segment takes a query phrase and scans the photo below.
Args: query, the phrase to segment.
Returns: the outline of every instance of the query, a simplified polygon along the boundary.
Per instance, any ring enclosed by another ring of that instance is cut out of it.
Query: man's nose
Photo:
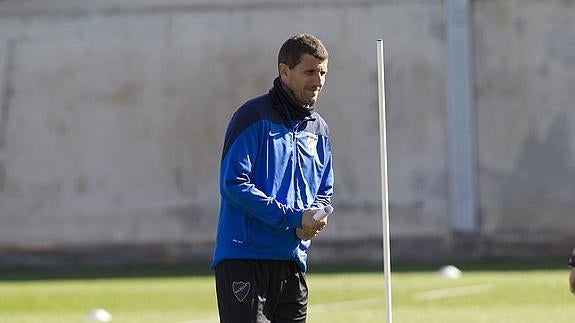
[[[322,76],[318,73],[319,74],[315,74],[312,81],[314,86],[319,87],[323,86],[324,77]]]

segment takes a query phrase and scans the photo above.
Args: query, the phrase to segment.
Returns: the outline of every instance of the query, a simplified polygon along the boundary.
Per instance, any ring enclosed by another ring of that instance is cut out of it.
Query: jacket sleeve
[[[247,127],[242,126],[241,116],[235,116],[230,122],[226,136],[220,171],[220,190],[223,198],[227,199],[233,206],[254,217],[272,226],[280,228],[296,228],[301,226],[302,211],[291,208],[279,202],[272,197],[268,196],[254,185],[251,179],[255,162],[257,158],[259,147],[263,140],[261,128],[261,122],[253,122]]]
[[[331,204],[331,198],[333,194],[334,177],[332,163],[332,157],[331,146],[328,138],[326,141],[326,152],[325,156],[326,160],[326,166],[325,171],[322,177],[320,185],[315,199],[312,205],[312,207],[322,208],[326,206]]]

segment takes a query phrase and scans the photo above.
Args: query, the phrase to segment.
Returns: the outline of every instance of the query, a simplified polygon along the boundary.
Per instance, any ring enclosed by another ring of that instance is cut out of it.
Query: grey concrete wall
[[[575,142],[575,111],[573,104],[575,97],[575,35],[570,31],[575,30],[575,22],[572,18],[575,11],[575,1],[480,1],[475,4],[476,91],[476,98],[478,121],[479,168],[481,210],[484,234],[495,236],[505,236],[510,239],[531,240],[554,239],[574,236],[575,185]]]
[[[327,84],[318,102],[318,110],[330,124],[335,152],[336,190],[334,201],[337,212],[317,244],[317,258],[341,258],[341,254],[320,251],[344,244],[351,255],[358,245],[372,246],[362,253],[363,259],[379,259],[377,240],[381,235],[375,39],[385,37],[388,117],[391,226],[395,258],[421,257],[424,249],[428,258],[452,255],[457,242],[451,234],[449,215],[445,45],[442,1],[192,1],[110,1],[88,2],[61,0],[57,1],[0,1],[0,245],[3,249],[51,246],[50,250],[102,244],[204,246],[213,240],[219,204],[218,167],[224,129],[233,111],[247,99],[268,90],[276,73],[276,52],[287,37],[298,32],[310,32],[322,38],[331,52]],[[481,229],[477,241],[520,238],[565,237],[574,234],[570,212],[573,205],[572,113],[568,102],[574,95],[573,28],[572,1],[474,1],[473,6]]]

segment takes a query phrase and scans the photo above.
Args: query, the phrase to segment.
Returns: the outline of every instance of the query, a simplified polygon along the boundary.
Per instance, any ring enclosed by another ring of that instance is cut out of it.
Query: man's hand
[[[296,230],[296,234],[299,239],[304,240],[309,240],[317,236],[318,232],[318,231],[309,230],[305,230],[298,228]]]
[[[309,240],[317,236],[317,235],[327,224],[327,217],[319,221],[313,220],[313,215],[321,209],[318,208],[309,209],[305,210],[302,216],[301,228],[296,229],[296,234],[300,239],[305,240]]]

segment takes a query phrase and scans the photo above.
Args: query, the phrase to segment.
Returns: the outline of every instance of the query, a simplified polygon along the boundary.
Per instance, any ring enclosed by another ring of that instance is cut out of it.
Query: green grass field
[[[175,269],[86,270],[40,271],[0,270],[0,323],[32,322],[53,323],[84,322],[84,314],[91,308],[104,308],[114,316],[112,322],[124,322],[199,323],[218,322],[214,294],[213,278],[210,274],[195,272],[182,267]],[[551,323],[572,322],[575,317],[575,297],[569,293],[567,285],[568,269],[466,270],[464,266],[462,279],[452,280],[439,276],[436,271],[416,271],[402,270],[392,274],[394,322],[461,323],[547,322]],[[383,275],[376,271],[312,271],[308,274],[308,283],[311,291],[308,322],[315,323],[384,322]]]

